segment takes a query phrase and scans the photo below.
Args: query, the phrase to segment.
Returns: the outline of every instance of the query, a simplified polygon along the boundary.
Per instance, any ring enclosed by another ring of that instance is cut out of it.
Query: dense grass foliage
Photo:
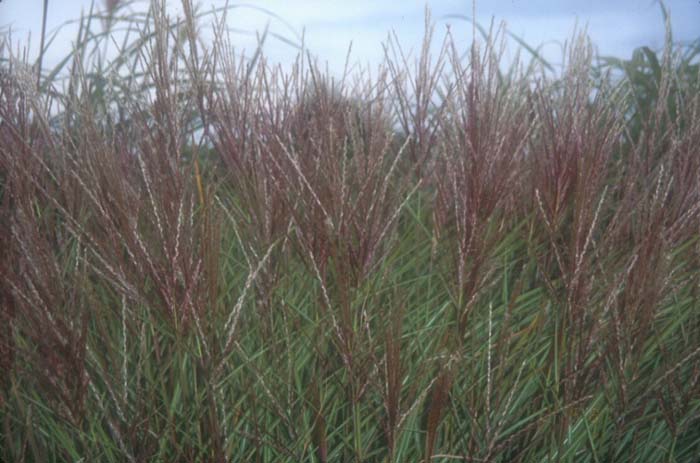
[[[538,59],[504,69],[497,33],[464,52],[447,39],[440,55],[430,57],[428,42],[414,62],[396,42],[387,44],[385,65],[371,74],[326,75],[304,54],[290,73],[269,65],[261,54],[235,58],[221,17],[211,46],[201,41],[200,15],[185,1],[186,19],[172,22],[156,4],[144,17],[92,16],[84,18],[74,53],[54,70],[33,69],[4,42],[0,70],[0,460],[8,462],[199,462],[640,461],[700,462],[700,94],[696,47],[674,47],[670,39],[662,54],[643,48],[630,60],[597,62],[585,36],[572,39],[562,72],[553,76]],[[109,32],[125,32],[118,56],[109,61],[103,53]]]

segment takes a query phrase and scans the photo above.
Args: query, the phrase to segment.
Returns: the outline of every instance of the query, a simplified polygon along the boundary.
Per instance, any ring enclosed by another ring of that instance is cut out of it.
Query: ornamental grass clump
[[[377,71],[324,72],[304,47],[290,70],[269,63],[263,51],[267,40],[295,41],[264,31],[252,56],[235,54],[225,17],[240,4],[206,13],[183,1],[184,18],[169,18],[162,3],[154,1],[146,14],[131,13],[125,1],[83,17],[73,52],[54,69],[33,66],[4,35],[0,46],[0,461],[289,461],[691,461],[700,460],[700,246],[700,131],[697,45],[674,45],[669,34],[663,52],[642,48],[628,60],[598,57],[585,34],[574,34],[559,72],[529,47],[508,67],[503,58],[507,31],[492,28],[463,51],[447,33],[434,60],[429,53],[435,34],[428,18],[425,43],[414,60],[392,36]],[[211,38],[202,21],[212,19]]]

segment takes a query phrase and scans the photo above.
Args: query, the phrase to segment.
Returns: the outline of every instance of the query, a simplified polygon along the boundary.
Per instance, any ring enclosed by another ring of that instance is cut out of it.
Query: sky
[[[395,34],[407,55],[416,56],[425,31],[425,6],[430,10],[435,28],[434,51],[438,47],[448,27],[459,48],[466,50],[472,39],[472,25],[462,18],[472,16],[472,0],[392,0],[359,0],[349,1],[327,0],[274,0],[237,2],[230,0],[237,7],[228,11],[227,22],[229,27],[244,30],[249,34],[236,33],[232,37],[239,50],[253,50],[257,44],[254,31],[261,31],[268,23],[270,31],[297,42],[303,34],[305,44],[321,65],[327,64],[332,73],[342,72],[349,47],[352,42],[351,62],[372,67],[381,61],[384,51],[382,46],[390,33]],[[635,48],[644,45],[658,50],[664,43],[664,25],[660,8],[656,0],[476,0],[476,21],[487,28],[492,21],[497,25],[504,21],[508,30],[534,46],[542,45],[541,52],[546,59],[555,64],[561,62],[561,44],[571,37],[574,27],[586,28],[599,54],[605,56],[629,57]],[[0,0],[0,40],[7,35],[7,26],[11,27],[13,43],[30,43],[30,53],[36,56],[40,35],[43,0]],[[700,38],[700,0],[666,0],[665,4],[670,11],[674,40],[688,42]],[[77,18],[90,8],[90,0],[48,0],[47,30],[51,31],[67,21]],[[76,26],[65,26],[44,58],[46,67],[56,63],[70,51],[76,30]],[[297,50],[282,41],[272,38],[265,43],[265,54],[269,61],[291,65]],[[225,0],[204,0],[197,2],[203,10],[224,5]],[[179,0],[167,2],[169,12],[176,16],[181,11]],[[131,8],[144,10],[149,2],[142,2]],[[511,43],[506,50],[511,57],[516,47]],[[103,8],[103,0],[96,0],[96,8]]]

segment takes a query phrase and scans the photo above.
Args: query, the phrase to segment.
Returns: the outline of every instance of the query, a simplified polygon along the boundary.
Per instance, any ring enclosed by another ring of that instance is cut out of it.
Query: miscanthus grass
[[[0,56],[0,460],[10,462],[284,461],[347,462],[700,461],[700,89],[697,45],[675,46],[670,35],[662,53],[641,47],[630,59],[598,58],[584,35],[575,35],[565,49],[565,66],[557,73],[532,49],[507,69],[501,59],[503,32],[488,29],[470,50],[459,50],[448,34],[437,56],[429,53],[433,33],[428,21],[425,45],[413,61],[395,39],[386,43],[386,59],[376,72],[328,76],[303,52],[290,72],[268,64],[262,52],[263,41],[283,38],[260,34],[260,49],[247,58],[235,54],[222,9],[207,16],[185,1],[183,19],[168,18],[158,2],[144,15],[131,14],[119,1],[83,17],[73,52],[53,70],[31,65],[4,35]],[[201,38],[204,17],[213,23],[214,39],[208,44]]]

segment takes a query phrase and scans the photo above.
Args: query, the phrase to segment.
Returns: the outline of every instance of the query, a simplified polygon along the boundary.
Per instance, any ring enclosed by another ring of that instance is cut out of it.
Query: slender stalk
[[[42,66],[45,49],[46,28],[47,22],[48,0],[44,0],[43,4],[42,23],[40,45],[39,55],[37,67],[37,90],[41,90],[40,83],[41,85]]]

